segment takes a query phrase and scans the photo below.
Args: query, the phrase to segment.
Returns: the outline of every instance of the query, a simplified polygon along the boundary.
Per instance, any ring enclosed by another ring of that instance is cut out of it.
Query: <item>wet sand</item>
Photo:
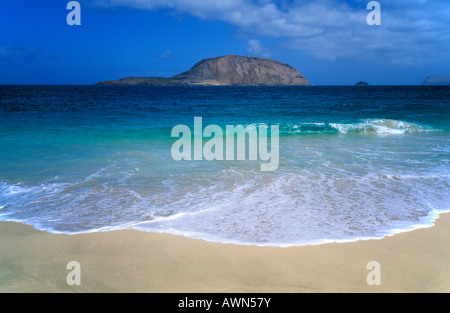
[[[440,214],[435,226],[402,233],[381,239],[286,248],[243,246],[208,242],[171,235],[128,230],[72,235],[53,234],[36,230],[30,226],[11,222],[0,222],[0,292],[217,292],[286,292],[290,293],[317,292],[450,292],[450,213]],[[68,286],[66,278],[70,271],[65,268],[70,261],[77,261],[81,267],[80,276],[81,286]],[[369,286],[365,277],[372,271],[365,267],[371,260],[380,263],[380,285]]]

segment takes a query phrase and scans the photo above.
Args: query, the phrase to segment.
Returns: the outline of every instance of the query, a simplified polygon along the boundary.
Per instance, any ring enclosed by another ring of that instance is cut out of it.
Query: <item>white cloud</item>
[[[264,47],[263,46],[260,40],[256,39],[252,39],[247,42],[247,47],[246,51],[249,55],[254,56],[260,56],[266,58],[270,57],[271,53]]]
[[[382,10],[382,26],[368,26],[365,19],[369,11],[365,8],[369,0],[315,0],[274,1],[268,0],[110,0],[96,0],[94,4],[108,7],[127,6],[141,9],[154,10],[162,8],[170,9],[178,13],[191,15],[204,19],[215,19],[227,22],[237,27],[250,36],[259,38],[270,37],[284,39],[284,47],[302,51],[322,60],[349,59],[366,59],[397,63],[408,63],[413,61],[432,62],[442,61],[450,49],[450,33],[448,25],[450,10],[447,0],[400,0],[380,1]],[[248,41],[248,53],[258,54],[269,53],[262,48],[261,41]]]

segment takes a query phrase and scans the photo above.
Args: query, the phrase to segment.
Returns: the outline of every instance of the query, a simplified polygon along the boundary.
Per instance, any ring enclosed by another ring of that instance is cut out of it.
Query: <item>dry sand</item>
[[[58,235],[36,230],[30,226],[9,222],[0,222],[0,292],[246,292],[450,292],[450,214],[441,214],[435,226],[402,233],[377,240],[367,240],[349,243],[337,243],[312,246],[281,248],[246,246],[205,242],[176,236],[127,230],[75,235]],[[65,280],[69,272],[65,267],[69,261],[77,261],[81,266],[81,286],[69,286]],[[381,285],[369,286],[365,280],[370,271],[365,267],[369,261],[378,261],[381,267]]]

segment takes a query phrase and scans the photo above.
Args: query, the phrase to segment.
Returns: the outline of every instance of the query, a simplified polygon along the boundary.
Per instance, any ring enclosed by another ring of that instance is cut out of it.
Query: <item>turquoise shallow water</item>
[[[74,233],[128,228],[177,234],[214,241],[276,246],[299,245],[377,237],[432,224],[438,213],[450,209],[450,87],[165,87],[51,86],[0,86],[0,219],[23,222],[51,232]],[[280,131],[279,146],[279,166],[275,171],[261,172],[260,161],[201,160],[195,161],[174,161],[171,155],[171,147],[177,139],[170,136],[173,127],[182,123],[194,129],[194,117],[203,117],[203,126],[214,124],[225,129],[226,125],[277,125]]]

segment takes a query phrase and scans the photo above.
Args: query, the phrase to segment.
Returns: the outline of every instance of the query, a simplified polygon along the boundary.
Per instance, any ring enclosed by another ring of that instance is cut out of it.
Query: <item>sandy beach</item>
[[[381,239],[298,247],[281,248],[246,246],[213,243],[170,235],[128,230],[72,235],[58,235],[36,230],[30,226],[9,222],[0,222],[0,292],[227,292],[287,292],[291,293],[322,292],[450,292],[450,214],[441,214],[435,226],[402,233]],[[78,261],[81,267],[81,286],[69,286],[65,280],[69,272],[65,267],[69,261]],[[365,268],[370,261],[377,261],[380,265],[380,285],[369,286],[365,278],[371,271]]]

